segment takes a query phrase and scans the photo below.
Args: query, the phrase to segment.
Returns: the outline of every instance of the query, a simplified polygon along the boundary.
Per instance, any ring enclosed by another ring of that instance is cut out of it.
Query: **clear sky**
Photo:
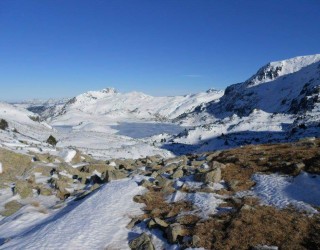
[[[89,90],[97,90],[113,86],[121,92],[140,91],[153,95],[171,95],[192,93],[206,90],[210,88],[224,89],[228,85],[246,80],[266,63],[296,56],[320,53],[320,0],[314,0],[137,0],[0,0],[0,100],[10,101],[34,98],[71,97]]]

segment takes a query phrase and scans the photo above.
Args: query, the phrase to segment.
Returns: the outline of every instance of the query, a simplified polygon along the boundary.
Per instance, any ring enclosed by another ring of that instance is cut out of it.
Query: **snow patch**
[[[317,213],[316,209],[311,206],[313,205],[320,206],[320,175],[314,175],[310,174],[303,172],[296,177],[283,176],[276,174],[267,175],[257,174],[253,176],[253,180],[257,183],[253,190],[254,194],[260,198],[264,204],[271,205],[275,206],[279,208],[284,208],[290,205],[292,205],[298,209],[311,213]]]

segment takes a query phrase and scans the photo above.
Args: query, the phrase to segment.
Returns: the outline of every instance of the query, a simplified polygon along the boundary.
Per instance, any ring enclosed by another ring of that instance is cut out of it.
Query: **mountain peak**
[[[297,72],[303,68],[311,65],[315,63],[320,62],[320,54],[316,54],[314,55],[304,56],[300,56],[280,61],[271,62],[259,69],[256,74],[246,81],[248,86],[255,86],[267,82],[274,80],[279,77]]]
[[[105,88],[101,90],[102,93],[113,94],[118,93],[118,92],[115,88],[111,87],[107,87],[109,88]]]

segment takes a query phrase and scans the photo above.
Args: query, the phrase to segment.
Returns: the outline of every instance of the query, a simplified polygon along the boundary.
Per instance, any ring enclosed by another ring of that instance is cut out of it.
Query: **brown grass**
[[[311,217],[289,209],[283,210],[279,210],[275,208],[267,206],[258,206],[254,205],[251,209],[239,209],[236,213],[216,215],[209,220],[197,223],[193,231],[193,235],[199,236],[200,240],[199,246],[209,249],[225,250],[226,249],[249,249],[254,246],[259,245],[273,245],[277,246],[281,249],[320,249],[320,228],[319,217],[315,216]],[[255,203],[251,201],[251,204]]]
[[[246,190],[252,187],[255,184],[250,180],[252,175],[253,174],[258,172],[269,173],[279,172],[284,174],[295,175],[297,174],[293,165],[300,163],[304,163],[305,165],[304,171],[305,171],[315,174],[320,174],[320,139],[317,139],[312,146],[303,142],[280,144],[252,145],[224,151],[218,156],[213,159],[227,165],[227,167],[222,170],[222,179],[226,180],[228,183],[237,182],[232,191],[239,191]]]

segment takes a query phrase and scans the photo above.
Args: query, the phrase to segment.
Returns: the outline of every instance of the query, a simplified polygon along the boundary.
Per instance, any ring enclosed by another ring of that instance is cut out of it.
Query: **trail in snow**
[[[144,188],[137,185],[134,179],[123,179],[125,180],[114,181],[106,185],[83,201],[75,202],[33,227],[22,234],[12,238],[12,240],[0,247],[0,249],[96,249],[129,249],[128,244],[128,235],[130,231],[125,228],[130,221],[130,216],[135,216],[141,214],[141,205],[133,202],[133,196],[144,192]]]

